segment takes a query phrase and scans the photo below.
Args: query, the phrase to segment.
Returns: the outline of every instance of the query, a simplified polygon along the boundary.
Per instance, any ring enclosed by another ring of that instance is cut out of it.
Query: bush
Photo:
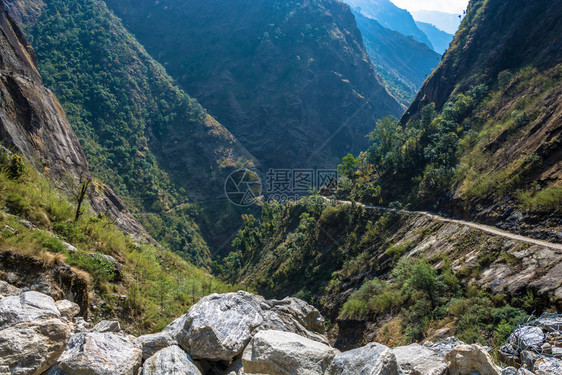
[[[53,226],[54,232],[60,235],[65,238],[68,242],[77,242],[82,240],[86,237],[84,233],[77,222],[73,221],[69,221],[65,222],[61,222],[57,223]]]
[[[366,301],[357,299],[350,299],[344,304],[342,309],[340,313],[341,316],[351,319],[360,320],[365,319],[366,316],[369,310]]]
[[[26,214],[31,212],[31,207],[29,203],[20,195],[14,192],[9,192],[6,197],[6,205],[9,210],[15,215],[19,215],[24,216]]]

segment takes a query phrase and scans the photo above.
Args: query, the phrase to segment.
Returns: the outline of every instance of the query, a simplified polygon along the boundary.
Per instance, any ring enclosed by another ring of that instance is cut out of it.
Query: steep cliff
[[[446,206],[450,212],[501,225],[511,229],[561,241],[559,220],[562,185],[561,165],[562,119],[561,81],[562,65],[562,26],[559,21],[562,11],[562,3],[547,1],[519,1],[507,3],[492,0],[471,2],[464,20],[441,64],[424,84],[418,95],[401,120],[402,124],[409,126],[422,115],[424,106],[434,102],[436,110],[445,113],[449,110],[445,103],[462,102],[462,94],[479,85],[485,85],[489,91],[477,105],[465,111],[464,127],[471,130],[466,134],[460,131],[459,136],[464,138],[458,151],[459,156],[455,180],[451,181],[448,190],[453,197]]]
[[[36,56],[20,29],[2,7],[0,14],[0,28],[2,32],[0,39],[1,50],[0,73],[1,108],[0,113],[0,140],[5,147],[12,148],[30,160],[37,169],[44,171],[60,186],[69,189],[90,177],[87,160],[58,100],[52,92],[43,86],[41,77],[36,66]],[[93,208],[102,213],[106,213],[116,219],[123,229],[134,235],[148,237],[147,233],[138,222],[131,216],[111,189],[100,184],[96,184],[89,188],[90,200]]]
[[[357,152],[366,145],[366,136],[378,117],[401,114],[402,108],[381,84],[364,48],[361,37],[349,8],[338,0],[306,1],[225,0],[184,2],[172,0],[158,1],[106,1],[153,56],[159,60],[182,87],[193,95],[223,124],[230,130],[265,167],[287,168],[296,167],[331,167],[347,152]]]
[[[499,73],[505,71],[515,72],[528,65],[532,65],[543,70],[561,63],[562,52],[559,47],[562,42],[561,26],[558,20],[562,6],[561,2],[541,0],[532,2],[520,0],[511,2],[475,0],[470,2],[467,13],[453,41],[450,49],[443,59],[442,63],[425,83],[417,97],[403,117],[403,121],[420,114],[423,106],[433,102],[438,110],[442,108],[444,104],[454,93],[463,91],[472,85],[481,83],[492,84],[497,82]]]

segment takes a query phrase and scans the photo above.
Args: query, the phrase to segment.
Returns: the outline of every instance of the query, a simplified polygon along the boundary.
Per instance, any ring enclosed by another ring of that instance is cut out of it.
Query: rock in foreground
[[[339,351],[326,345],[292,333],[279,331],[268,330],[258,332],[253,338],[245,350],[242,357],[243,367],[246,374],[283,375],[291,374],[298,375],[323,375],[330,365],[333,359],[339,352]]]
[[[375,343],[370,343],[364,347],[338,354],[333,360],[326,374],[327,375],[402,375],[403,373],[393,352],[387,347],[381,344]]]
[[[477,344],[471,345],[461,345],[455,348],[446,355],[446,359],[449,364],[448,375],[470,375],[474,373],[477,373],[481,375],[501,375],[501,371],[499,367],[495,365],[491,357],[483,347]]]
[[[406,375],[446,375],[447,367],[444,356],[438,352],[427,347],[417,344],[411,344],[411,345],[399,347],[392,349],[400,366]]]
[[[141,349],[136,346],[131,340],[124,336],[113,333],[85,332],[87,333],[79,333],[72,337],[63,353],[53,368],[49,371],[49,375],[80,375],[85,374],[108,375],[136,375],[141,363]]]
[[[40,374],[47,370],[57,359],[63,351],[70,336],[70,328],[68,324],[60,319],[61,315],[56,306],[54,300],[50,297],[37,292],[26,292],[19,295],[5,297],[0,302],[0,368],[4,367],[11,374]]]
[[[204,359],[212,361],[229,361],[241,354],[253,335],[258,331],[274,329],[280,331],[294,332],[308,338],[327,344],[327,340],[324,335],[324,322],[317,309],[302,301],[289,298],[282,301],[267,301],[260,297],[243,291],[236,293],[230,293],[221,295],[215,294],[204,298],[191,308],[186,315],[183,329],[176,336],[179,345],[195,359]]]
[[[185,353],[178,345],[174,345],[159,351],[143,363],[142,375],[201,375],[201,373],[195,365],[187,353]]]

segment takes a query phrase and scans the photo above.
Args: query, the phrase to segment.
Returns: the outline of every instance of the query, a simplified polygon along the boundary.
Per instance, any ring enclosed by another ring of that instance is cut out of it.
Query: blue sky
[[[437,10],[449,13],[460,13],[466,9],[469,0],[391,0],[394,4],[401,8],[406,9],[410,11],[423,10]]]

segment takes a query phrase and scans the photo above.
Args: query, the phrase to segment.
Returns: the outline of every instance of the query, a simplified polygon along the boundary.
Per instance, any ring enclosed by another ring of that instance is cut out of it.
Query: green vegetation
[[[52,187],[49,181],[27,166],[19,155],[2,152],[0,156],[0,207],[7,207],[7,212],[0,211],[0,251],[11,251],[41,258],[47,262],[62,261],[77,268],[78,272],[90,285],[91,291],[107,304],[103,312],[104,317],[124,318],[128,330],[137,333],[159,330],[176,317],[186,312],[190,306],[203,296],[215,292],[232,291],[236,289],[214,279],[210,275],[167,250],[146,244],[134,243],[107,218],[102,215],[93,215],[88,209],[75,221],[75,206],[63,192]],[[122,264],[121,280],[117,280],[113,263],[104,255],[112,256]],[[62,240],[79,249],[71,252]],[[28,220],[34,227],[24,224],[23,220]],[[127,295],[122,300],[119,295]]]
[[[441,113],[437,113],[433,105],[424,108],[421,118],[404,127],[395,119],[388,117],[378,121],[374,131],[368,136],[372,143],[368,151],[359,156],[360,169],[356,173],[356,184],[351,194],[351,198],[372,203],[387,203],[398,201],[408,203],[431,200],[446,192],[455,175],[459,156],[459,145],[461,138],[470,131],[469,116],[486,94],[487,88],[483,86],[476,86],[466,94],[458,94],[445,106]]]
[[[542,211],[540,210],[549,211],[562,210],[562,188],[556,187],[547,187],[546,189],[535,191],[527,191],[521,192],[518,198],[523,208],[530,210]]]
[[[450,267],[450,263],[446,259],[439,273],[425,258],[417,261],[402,259],[393,270],[389,281],[374,279],[366,282],[350,296],[340,311],[340,317],[360,320],[367,319],[374,321],[388,315],[392,316],[392,323],[382,328],[378,338],[387,341],[391,338],[394,345],[415,342],[428,338],[432,332],[444,327],[452,328],[456,337],[468,343],[478,342],[493,345],[496,349],[502,344],[516,325],[522,322],[526,315],[524,310],[506,304],[503,296],[492,296],[473,287],[465,287],[461,285]],[[392,336],[385,339],[384,334],[389,335],[388,329],[392,329]]]
[[[345,184],[339,196],[364,202],[389,205],[399,201],[402,206],[432,207],[445,197],[453,195],[462,198],[468,207],[484,200],[492,202],[502,198],[516,196],[513,204],[527,210],[557,212],[562,206],[562,195],[558,186],[539,181],[541,171],[549,167],[547,160],[552,156],[561,141],[556,135],[547,141],[534,138],[536,125],[535,121],[550,105],[547,99],[555,94],[562,71],[560,66],[542,73],[531,67],[527,67],[515,74],[503,72],[492,90],[483,85],[473,87],[465,92],[454,95],[438,113],[432,103],[424,108],[419,117],[404,125],[389,117],[379,120],[374,130],[369,136],[372,143],[369,149],[356,158],[352,155],[347,155],[340,166],[341,172],[353,182],[351,188]],[[529,148],[536,152],[524,152],[522,146],[517,144],[523,139],[528,139]]]
[[[38,56],[39,68],[46,86],[52,89],[58,96],[87,156],[92,173],[96,178],[108,183],[122,198],[151,235],[161,243],[197,265],[208,266],[210,262],[210,252],[194,220],[198,210],[187,201],[187,190],[192,194],[213,194],[215,180],[223,181],[219,173],[222,169],[246,164],[238,156],[241,149],[228,132],[208,115],[197,102],[178,88],[162,67],[154,61],[108,9],[102,0],[55,0],[47,3],[37,21],[26,26],[26,30]]]

